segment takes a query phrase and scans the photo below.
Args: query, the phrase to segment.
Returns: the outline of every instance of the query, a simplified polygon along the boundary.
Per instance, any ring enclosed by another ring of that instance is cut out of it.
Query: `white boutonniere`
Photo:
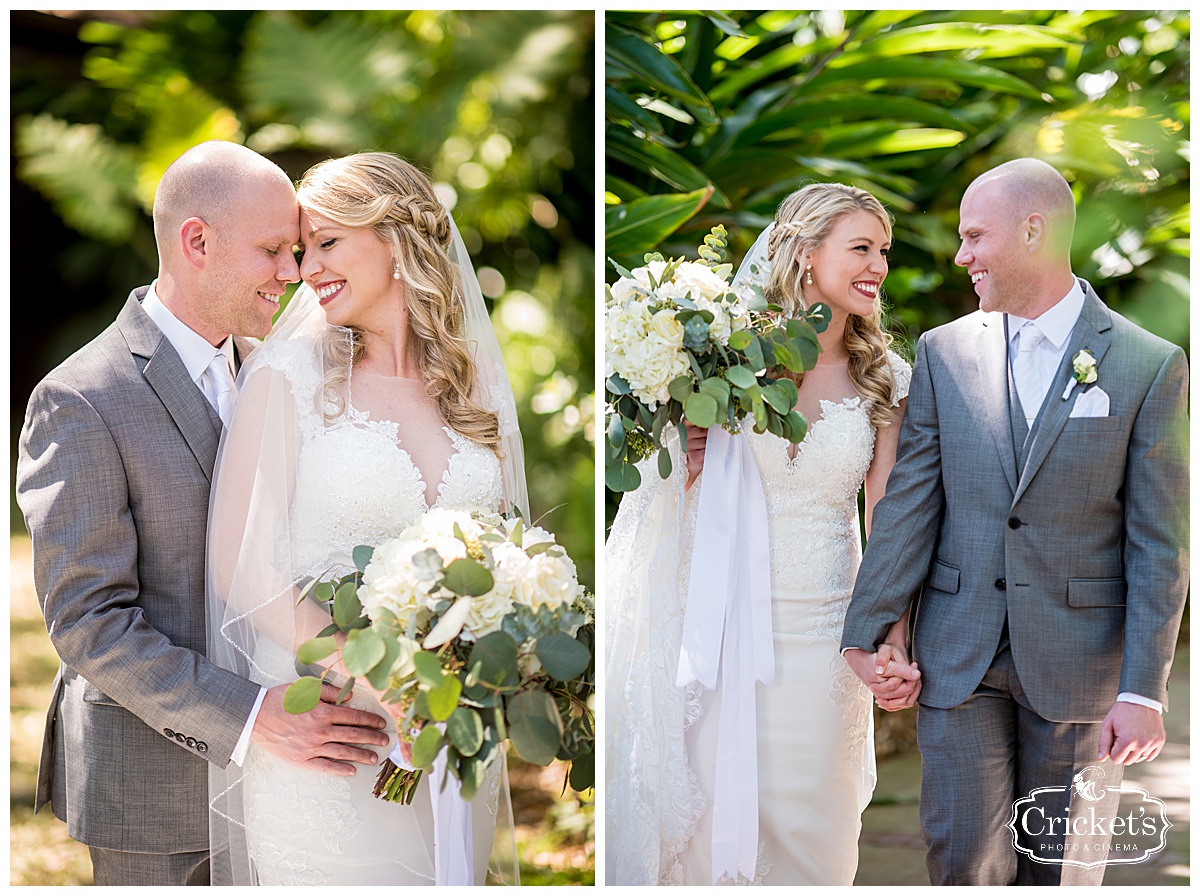
[[[1087,349],[1078,352],[1072,359],[1073,376],[1062,396],[1063,401],[1067,400],[1077,383],[1087,385],[1096,382],[1098,378],[1097,362]]]

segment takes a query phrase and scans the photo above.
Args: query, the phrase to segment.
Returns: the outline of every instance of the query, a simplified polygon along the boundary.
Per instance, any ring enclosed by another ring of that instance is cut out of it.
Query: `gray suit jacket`
[[[872,530],[845,623],[842,646],[873,650],[910,603],[917,602],[913,649],[924,673],[920,703],[944,709],[959,705],[973,693],[994,658],[1006,620],[1016,669],[1032,707],[1044,718],[1058,723],[1102,720],[1120,692],[1127,691],[1167,703],[1166,682],[1187,590],[1188,572],[1187,363],[1182,350],[1148,333],[1107,308],[1085,282],[1085,304],[1034,430],[1023,469],[1018,466],[1009,414],[1007,354],[1002,315],[977,312],[924,334],[920,340],[895,466],[874,515]],[[1097,359],[1098,385],[1110,395],[1109,417],[1069,419],[1070,410],[1084,388],[1077,385],[1068,401],[1060,399],[1071,377],[1071,359],[1084,348]]]
[[[205,660],[204,567],[209,491],[221,423],[169,342],[139,305],[147,288],[135,290],[112,325],[48,375],[33,391],[20,439],[16,494],[32,538],[35,582],[53,645],[62,660],[48,717],[39,776],[36,809],[50,802],[74,839],[99,848],[155,853],[207,850],[207,762],[226,765],[256,699],[259,687]],[[239,339],[236,347],[243,358],[255,343]]]

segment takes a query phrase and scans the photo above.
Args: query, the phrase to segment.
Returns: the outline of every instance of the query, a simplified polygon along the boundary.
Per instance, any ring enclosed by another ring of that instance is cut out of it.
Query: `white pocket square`
[[[1107,393],[1097,385],[1080,393],[1070,412],[1070,418],[1108,417],[1110,399]]]

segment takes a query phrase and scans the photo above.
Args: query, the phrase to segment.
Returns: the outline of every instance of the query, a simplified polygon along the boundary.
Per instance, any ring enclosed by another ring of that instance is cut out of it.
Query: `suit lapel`
[[[189,375],[186,368],[171,344],[140,306],[140,300],[146,292],[143,287],[132,294],[116,320],[133,356],[144,360],[143,376],[165,406],[206,476],[211,482],[219,438],[219,428],[215,428],[211,407]]]
[[[1112,327],[1106,308],[1086,282],[1082,280],[1086,301],[1069,339],[1063,360],[1050,388],[1043,408],[1031,434],[1032,443],[1014,498],[1014,503],[1020,498],[1046,458],[1069,418],[1073,400],[1062,400],[1062,395],[1073,375],[1072,359],[1081,349],[1088,349],[1099,367],[1111,343],[1107,331]],[[1077,385],[1072,397],[1082,389]]]
[[[1014,454],[1008,403],[1007,346],[1005,340],[1002,314],[983,314],[976,356],[980,377],[980,410],[983,423],[994,439],[1004,473],[1011,489],[1016,490],[1018,483],[1016,462]]]

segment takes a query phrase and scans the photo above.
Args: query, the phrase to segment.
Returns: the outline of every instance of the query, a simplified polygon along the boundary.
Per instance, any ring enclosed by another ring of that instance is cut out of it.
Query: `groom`
[[[266,690],[205,660],[204,568],[209,488],[222,425],[233,399],[232,373],[255,343],[229,335],[265,336],[287,283],[299,279],[292,249],[298,238],[298,210],[291,182],[280,168],[242,145],[213,141],[190,149],[165,171],[154,202],[154,229],[159,252],[158,279],[130,295],[114,324],[48,375],[32,393],[18,449],[17,494],[32,539],[35,583],[52,642],[62,661],[48,712],[35,809],[49,802],[73,838],[89,845],[97,885],[176,885],[209,883],[208,764],[240,763],[251,741],[285,760],[338,774],[354,774],[354,763],[374,764],[377,756],[364,746],[386,744],[381,716],[326,704],[309,714],[291,715],[282,710],[283,685]],[[329,686],[324,697],[331,704],[337,691]]]
[[[922,757],[921,817],[931,881],[936,884],[1100,884],[1104,869],[1035,861],[1015,848],[1007,824],[1015,802],[1037,788],[1061,788],[1058,810],[1073,819],[1113,817],[1124,765],[1155,758],[1165,741],[1161,713],[1188,581],[1187,363],[1182,350],[1146,332],[1106,307],[1087,283],[1072,276],[1069,256],[1075,216],[1072,192],[1058,172],[1041,161],[1018,158],[983,174],[970,185],[961,202],[959,264],[968,269],[981,310],[921,336],[894,469],[881,499],[845,623],[842,650],[863,679],[871,680],[870,654],[910,603],[916,608],[913,650],[923,672],[917,735]],[[1106,856],[1112,828],[1076,835],[1084,825],[1065,838],[1020,830],[1020,845],[1041,856]],[[1091,765],[1103,772],[1104,801],[1089,802],[1095,790],[1072,793],[1073,777]]]

